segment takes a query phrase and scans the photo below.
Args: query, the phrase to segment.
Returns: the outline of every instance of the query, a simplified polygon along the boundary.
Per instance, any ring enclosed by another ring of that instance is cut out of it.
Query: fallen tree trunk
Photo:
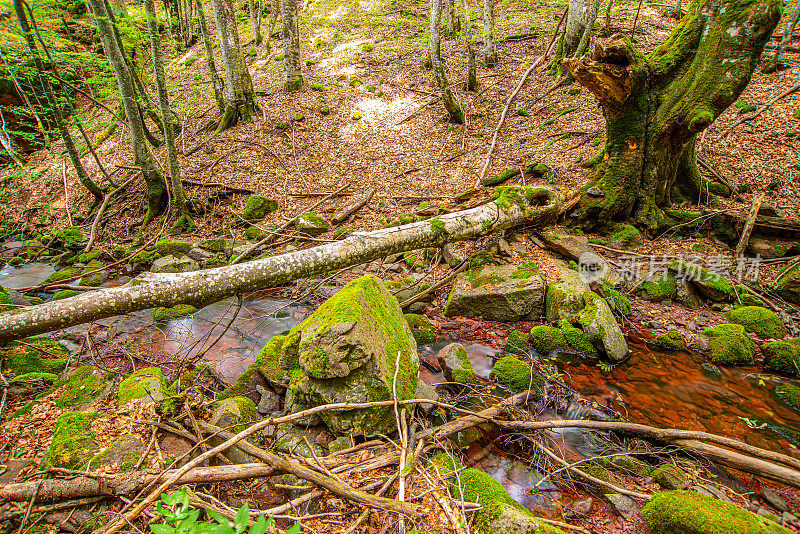
[[[495,193],[495,199],[481,206],[402,226],[355,234],[344,240],[246,263],[187,273],[145,273],[125,285],[0,314],[0,343],[121,314],[157,307],[169,307],[181,304],[189,304],[199,307],[239,294],[364,263],[396,253],[430,247],[440,247],[449,242],[470,239],[496,230],[509,228],[524,223],[542,225],[554,222],[563,203],[563,196],[555,190],[544,187],[502,188]]]

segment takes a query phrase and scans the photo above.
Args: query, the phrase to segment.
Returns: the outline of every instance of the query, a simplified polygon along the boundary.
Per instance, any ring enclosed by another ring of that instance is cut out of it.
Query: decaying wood
[[[306,249],[241,264],[185,273],[144,273],[128,284],[21,309],[15,313],[0,314],[0,343],[121,314],[152,308],[189,304],[199,307],[222,300],[227,297],[329,272],[364,263],[392,254],[430,247],[440,247],[449,242],[469,239],[522,224],[547,225],[555,220],[563,203],[563,196],[552,188],[531,187],[523,189],[523,194],[503,198],[501,202],[492,201],[477,207],[440,216],[435,219],[363,233],[356,233],[345,239]]]
[[[341,211],[336,213],[331,220],[335,224],[337,225],[343,222],[362,208],[369,203],[376,192],[376,188],[372,188],[365,196],[355,203],[345,208]]]
[[[465,261],[462,265],[458,267],[455,271],[442,280],[428,288],[412,296],[400,303],[401,309],[404,308],[417,301],[429,294],[433,293],[441,287],[451,282],[455,277],[469,266],[469,263]]]
[[[743,227],[741,236],[733,255],[733,260],[735,261],[742,256],[747,245],[754,226],[756,221],[757,215],[763,201],[764,193],[755,196],[753,200]]]

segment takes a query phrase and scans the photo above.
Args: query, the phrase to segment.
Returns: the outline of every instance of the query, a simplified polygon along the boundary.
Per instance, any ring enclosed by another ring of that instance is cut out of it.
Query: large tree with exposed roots
[[[692,0],[686,14],[664,42],[646,55],[637,50],[628,38],[618,35],[597,42],[588,57],[563,59],[562,63],[578,81],[596,95],[602,105],[607,127],[605,146],[593,179],[584,187],[578,208],[578,220],[587,228],[598,227],[615,220],[631,220],[637,225],[654,229],[668,223],[663,210],[674,202],[689,199],[696,202],[702,195],[702,183],[695,157],[696,136],[710,125],[729,106],[736,101],[749,82],[767,41],[780,18],[780,0]]]

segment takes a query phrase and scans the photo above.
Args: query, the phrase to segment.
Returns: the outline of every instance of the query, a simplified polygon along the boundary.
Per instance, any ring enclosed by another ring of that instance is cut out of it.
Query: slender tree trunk
[[[596,21],[601,1],[602,0],[595,0],[593,8],[577,47],[572,56],[574,58],[578,58],[583,55],[588,47],[589,42],[589,38]]]
[[[175,136],[173,125],[172,112],[170,111],[161,54],[159,34],[155,17],[154,0],[143,0],[147,17],[148,30],[151,46],[151,52],[162,125],[164,138],[166,146],[167,158],[173,193],[173,201],[182,216],[176,226],[186,225],[191,220],[188,211],[188,202],[181,181],[176,149],[174,140]]]
[[[222,93],[222,84],[215,65],[214,56],[210,35],[208,31],[205,15],[202,4],[202,0],[196,0],[196,7],[201,34],[205,48],[207,65],[213,86],[215,98],[221,115],[224,114],[225,108],[224,99]]]
[[[766,43],[780,17],[779,0],[757,0],[743,4],[732,0],[692,0],[685,15],[665,41],[646,56],[632,47],[628,38],[621,35],[597,41],[590,57],[565,59],[561,62],[578,81],[596,95],[603,107],[607,130],[604,154],[593,179],[584,188],[578,208],[579,219],[586,228],[598,227],[613,220],[634,220],[638,225],[655,229],[671,223],[662,210],[674,202],[685,200],[695,202],[704,195],[695,155],[695,136],[704,130],[730,105],[735,102],[750,80]]]
[[[255,46],[258,47],[262,42],[263,38],[261,34],[260,27],[260,16],[256,13],[254,4],[258,4],[253,0],[248,0],[248,6],[251,25],[255,43]]]
[[[564,70],[560,63],[560,59],[573,57],[578,49],[583,36],[586,31],[587,27],[591,30],[590,22],[592,19],[592,12],[593,0],[569,0],[567,19],[564,30],[557,43],[555,53],[550,65],[552,72],[560,76]]]
[[[430,0],[430,53],[432,66],[442,97],[445,108],[448,112],[452,121],[462,125],[464,121],[464,117],[462,109],[458,101],[453,94],[442,63],[440,45],[441,6],[442,0]]]
[[[494,0],[483,0],[484,14],[483,40],[484,42],[484,55],[483,62],[485,67],[493,67],[497,62],[497,53],[495,35],[495,25]]]
[[[271,41],[274,30],[277,20],[279,14],[281,10],[280,0],[273,0],[271,6],[271,17],[270,22],[267,28],[266,37],[266,48],[265,55],[269,57],[271,49]]]
[[[472,7],[470,0],[464,0],[465,35],[467,54],[468,58],[467,63],[467,81],[465,86],[467,91],[476,91],[478,86],[477,77],[476,57],[474,48],[472,26],[472,15],[471,11]]]
[[[795,26],[796,26],[800,17],[800,1],[796,1],[791,15],[786,22],[781,40],[775,51],[773,56],[763,67],[762,72],[766,73],[770,73],[784,67],[783,63],[781,61],[781,55],[786,47],[790,44]]]
[[[444,14],[446,25],[446,34],[448,38],[454,38],[461,29],[461,22],[456,7],[455,0],[443,0]]]
[[[611,36],[611,12],[613,4],[613,0],[608,0],[605,13],[605,21],[604,36]],[[680,2],[681,0],[677,0]]]
[[[124,0],[111,0],[112,8],[113,12],[116,17],[121,17],[123,18],[128,17],[129,13],[128,14],[127,6]]]
[[[223,267],[178,274],[143,273],[132,284],[82,294],[74,297],[23,308],[16,312],[0,314],[0,343],[107,317],[160,306],[166,307],[184,303],[202,306],[231,296],[372,261],[391,254],[431,247],[440,247],[449,242],[472,239],[499,230],[525,224],[536,226],[552,224],[560,212],[565,198],[559,192],[547,187],[506,188],[495,200],[474,208],[439,216],[436,220],[427,220],[387,229],[382,229],[286,254]]]
[[[225,69],[226,84],[225,89],[225,111],[216,131],[221,131],[236,124],[240,120],[244,122],[251,120],[255,109],[255,102],[252,81],[241,49],[237,27],[237,18],[232,0],[212,0],[212,5],[214,12],[219,43]]]
[[[44,68],[33,34],[28,22],[27,16],[23,8],[21,0],[15,0],[14,4],[16,13],[29,50],[33,58],[40,83],[45,95],[52,119],[62,138],[67,152],[80,181],[95,198],[90,210],[94,209],[102,201],[103,195],[102,190],[92,181],[81,162],[80,155],[67,128],[59,105],[55,98]]]
[[[280,0],[282,16],[282,32],[284,56],[285,79],[284,88],[287,92],[297,91],[301,88],[303,81],[300,62],[299,20],[297,0]]]
[[[163,0],[163,6],[165,18],[165,26],[169,40],[174,42],[174,37],[172,29],[172,16],[171,14],[169,0]]]
[[[2,112],[2,106],[0,106],[0,143],[14,162],[20,167],[24,167],[24,162],[21,157],[17,155],[17,151],[13,147],[11,139],[6,129],[6,123],[5,118]]]
[[[125,61],[124,54],[118,45],[118,41],[111,23],[111,19],[102,0],[87,0],[94,17],[106,56],[111,64],[116,77],[122,105],[125,112],[130,133],[135,165],[140,168],[146,183],[147,192],[148,208],[141,226],[142,231],[163,209],[167,198],[167,193],[164,180],[158,170],[153,157],[149,150],[144,131],[144,125],[136,99],[136,93],[132,76]]]

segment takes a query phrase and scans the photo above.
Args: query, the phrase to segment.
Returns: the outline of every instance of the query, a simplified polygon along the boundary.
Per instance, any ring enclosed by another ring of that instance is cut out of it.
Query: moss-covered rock
[[[291,410],[298,411],[306,407],[339,402],[364,402],[389,399],[398,360],[399,368],[397,375],[397,399],[411,399],[416,391],[419,360],[416,341],[394,298],[379,279],[371,275],[366,275],[349,283],[324,303],[312,314],[289,332],[282,346],[280,362],[282,371],[290,378]],[[387,432],[395,427],[394,411],[389,407],[366,410],[327,412],[320,414],[326,425],[336,432],[370,435]]]
[[[640,245],[643,241],[642,235],[637,228],[630,224],[620,224],[615,227],[613,232],[609,237],[609,246],[613,248],[623,249],[627,250]]]
[[[735,288],[739,303],[743,306],[755,306],[766,307],[765,302],[759,297],[751,292],[751,291],[747,286],[743,285],[736,285]]]
[[[491,372],[490,377],[497,381],[500,386],[514,393],[518,393],[529,390],[533,390],[537,392],[536,398],[540,398],[543,394],[545,385],[545,379],[528,364],[513,356],[509,355],[497,361],[494,366]]]
[[[213,252],[222,252],[226,250],[226,246],[227,244],[225,238],[212,238],[210,239],[206,239],[198,243],[198,246],[203,249]]]
[[[650,474],[657,483],[664,489],[672,490],[673,489],[680,489],[688,484],[690,480],[688,474],[681,468],[671,463],[666,464],[653,468]]]
[[[139,399],[144,404],[151,404],[159,402],[164,399],[164,391],[168,388],[161,370],[157,367],[148,367],[135,372],[129,376],[119,384],[117,399],[120,407],[135,399]]]
[[[709,341],[711,359],[714,363],[724,365],[751,364],[754,360],[754,353],[755,347],[752,341],[749,339],[743,326],[735,324],[721,324],[710,328],[705,329],[702,333]]]
[[[113,372],[103,371],[92,365],[84,365],[66,372],[64,377],[53,384],[51,391],[61,390],[54,402],[59,408],[84,408],[98,398],[109,386],[114,376]]]
[[[733,288],[727,280],[718,274],[714,273],[694,264],[683,261],[675,260],[669,263],[669,269],[676,273],[677,277],[686,277],[703,295],[712,300],[717,302],[729,300],[733,297]]]
[[[170,308],[160,307],[153,309],[153,321],[157,323],[163,323],[173,319],[192,315],[198,311],[196,307],[186,304],[180,304]]]
[[[265,387],[268,381],[279,383],[286,383],[284,373],[280,367],[281,351],[287,336],[273,336],[259,352],[254,362],[250,364],[242,375],[237,379],[235,383],[220,394],[218,398],[226,398],[236,396],[246,396],[255,402],[260,401],[260,395],[256,386]]]
[[[62,413],[57,419],[54,434],[46,457],[51,466],[69,469],[81,469],[98,453],[99,447],[93,438],[90,428],[93,421],[100,416],[96,413],[71,411]]]
[[[683,334],[679,331],[673,329],[656,337],[653,341],[654,345],[660,349],[676,351],[686,349],[686,342]]]
[[[555,323],[562,319],[566,319],[571,322],[577,322],[578,316],[585,305],[584,295],[589,289],[589,285],[583,280],[578,272],[563,267],[558,279],[548,285],[545,302],[545,314],[548,322]]]
[[[537,325],[530,330],[529,341],[534,350],[540,354],[547,355],[557,351],[561,351],[566,349],[568,345],[564,336],[560,329],[545,325]]]
[[[418,345],[426,345],[434,342],[437,338],[436,331],[434,327],[425,315],[408,313],[403,315],[404,316]]]
[[[327,220],[312,212],[307,212],[300,215],[295,219],[294,224],[297,231],[313,237],[321,235],[330,229],[330,224]]]
[[[733,310],[727,314],[729,320],[733,323],[742,325],[747,332],[752,332],[762,338],[783,338],[786,334],[786,328],[778,315],[774,312],[765,308],[756,306],[744,306]]]
[[[791,531],[768,519],[760,516],[731,503],[703,495],[694,491],[677,490],[655,494],[642,509],[642,516],[653,534],[790,534]]]
[[[451,343],[440,350],[437,356],[438,361],[442,369],[444,376],[447,381],[461,384],[477,384],[478,381],[465,347],[458,343]]]
[[[612,362],[620,362],[627,357],[629,350],[624,336],[606,301],[592,291],[587,291],[584,295],[584,306],[578,316],[578,321],[586,337],[600,355],[604,355]]]
[[[278,204],[276,200],[257,195],[251,195],[246,202],[242,215],[243,218],[248,221],[257,221],[262,219],[268,214],[277,210]]]
[[[79,292],[72,290],[62,290],[55,293],[52,298],[53,301],[57,301],[75,296],[79,294]]]
[[[193,247],[192,243],[166,238],[157,241],[154,245],[155,249],[160,255],[165,256],[169,255],[178,256],[188,253]]]
[[[46,278],[43,282],[43,284],[46,284],[63,281],[76,278],[81,275],[81,269],[73,268],[69,267],[71,268],[66,268],[59,271],[55,272]]]
[[[780,384],[775,387],[775,393],[784,403],[796,412],[800,413],[800,387],[790,384]]]
[[[676,295],[677,289],[677,281],[675,277],[668,273],[664,273],[664,275],[656,279],[647,281],[642,284],[642,295],[648,300],[654,302],[659,302],[672,299]]]
[[[63,370],[69,356],[69,352],[64,345],[51,338],[43,336],[35,336],[23,339],[19,342],[13,342],[0,346],[0,351],[5,367],[17,376],[33,372],[59,373]]]
[[[790,302],[796,304],[800,304],[800,264],[790,264],[781,271],[778,276],[775,283],[775,290],[781,297]]]
[[[582,330],[573,326],[567,319],[562,319],[559,323],[559,327],[569,347],[576,352],[586,358],[591,359],[599,359],[599,354]]]
[[[504,348],[505,351],[513,354],[521,355],[525,355],[529,354],[532,347],[528,340],[528,335],[518,330],[513,330],[508,336]]]
[[[786,339],[788,340],[770,342],[761,346],[761,350],[764,357],[764,364],[765,368],[779,373],[786,376],[798,376],[800,367],[800,339]]]

